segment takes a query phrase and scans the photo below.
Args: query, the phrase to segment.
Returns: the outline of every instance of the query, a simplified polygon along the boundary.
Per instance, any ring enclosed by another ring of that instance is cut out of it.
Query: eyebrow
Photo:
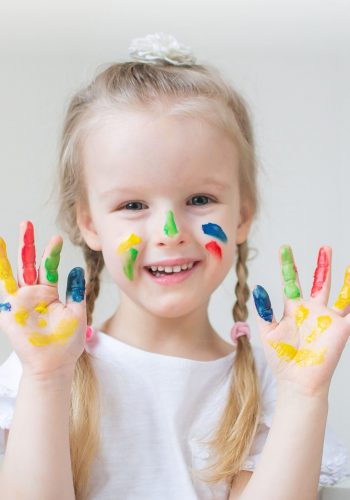
[[[116,186],[100,194],[100,197],[104,197],[112,195],[119,194],[117,193],[125,194],[125,192],[129,192],[133,191],[135,192],[140,191],[141,193],[144,189],[140,186]],[[199,186],[215,186],[221,189],[226,190],[228,185],[216,179],[212,179],[207,178],[198,183]]]

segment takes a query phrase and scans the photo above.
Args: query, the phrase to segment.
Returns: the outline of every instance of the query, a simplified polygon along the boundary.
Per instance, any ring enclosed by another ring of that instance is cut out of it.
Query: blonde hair
[[[184,116],[201,117],[218,127],[232,138],[239,150],[239,183],[242,197],[249,206],[250,212],[255,216],[258,209],[258,196],[256,178],[256,161],[253,134],[247,106],[242,96],[223,80],[216,68],[202,65],[188,65],[179,67],[164,63],[123,62],[110,65],[99,73],[87,87],[80,90],[73,96],[69,104],[63,126],[57,174],[58,196],[58,213],[56,222],[68,235],[72,243],[81,247],[85,258],[87,286],[86,291],[88,325],[92,323],[94,305],[100,290],[100,274],[104,266],[102,252],[90,249],[82,238],[76,219],[77,199],[86,201],[81,152],[88,133],[100,124],[104,118],[123,110],[157,110],[164,105],[169,113]],[[229,397],[212,439],[209,443],[217,460],[210,468],[212,474],[202,480],[212,483],[224,480],[231,484],[248,454],[257,429],[260,412],[260,393],[255,362],[250,342],[247,337],[239,337],[231,372]],[[91,356],[85,351],[77,361],[71,398],[70,441],[73,479],[77,500],[83,499],[87,488],[91,463],[99,448],[99,400],[98,383],[93,369]],[[248,256],[248,242],[238,244],[236,265],[237,281],[235,288],[236,300],[232,311],[234,321],[246,321],[248,314],[247,303],[250,293],[247,283],[248,270],[246,264]],[[191,468],[194,473],[201,473]]]

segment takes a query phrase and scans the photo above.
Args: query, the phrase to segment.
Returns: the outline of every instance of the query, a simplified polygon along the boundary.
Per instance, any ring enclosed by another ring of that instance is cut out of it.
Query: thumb
[[[270,299],[268,294],[266,290],[260,285],[256,285],[252,292],[255,304],[256,310],[256,320],[260,331],[263,336],[267,334],[271,331],[277,326],[278,322],[277,322],[272,309]]]

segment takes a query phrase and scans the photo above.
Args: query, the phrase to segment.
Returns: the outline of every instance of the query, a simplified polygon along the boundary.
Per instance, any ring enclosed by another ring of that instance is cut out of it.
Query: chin
[[[150,307],[150,305],[147,301],[147,306],[143,305],[144,308],[150,313],[161,318],[178,318],[189,314],[200,306],[198,300],[191,301],[185,300],[182,296],[179,300],[172,299],[159,301],[155,304]]]

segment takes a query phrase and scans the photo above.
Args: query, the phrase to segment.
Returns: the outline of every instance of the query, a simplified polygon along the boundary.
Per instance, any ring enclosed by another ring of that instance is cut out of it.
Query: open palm
[[[13,348],[19,357],[24,368],[35,374],[48,374],[60,370],[73,367],[84,350],[86,325],[86,316],[84,294],[85,282],[81,279],[83,270],[79,268],[72,269],[68,277],[66,303],[60,302],[58,294],[58,275],[57,271],[62,243],[62,238],[58,236],[52,238],[46,248],[37,273],[35,266],[35,253],[33,225],[27,220],[20,225],[20,249],[18,259],[18,282],[14,279],[11,267],[6,254],[6,246],[4,240],[0,237],[0,290],[1,294],[0,309],[0,328],[7,336]]]
[[[344,284],[334,307],[327,307],[329,298],[331,282],[331,247],[322,247],[320,250],[310,299],[303,298],[298,275],[291,249],[287,246],[283,246],[280,250],[280,258],[281,268],[284,285],[284,313],[282,319],[278,322],[274,316],[268,296],[263,287],[258,286],[254,289],[253,294],[258,313],[257,318],[261,340],[268,362],[278,381],[291,383],[305,393],[312,394],[328,390],[331,378],[349,337],[350,333],[350,266],[346,271]]]

